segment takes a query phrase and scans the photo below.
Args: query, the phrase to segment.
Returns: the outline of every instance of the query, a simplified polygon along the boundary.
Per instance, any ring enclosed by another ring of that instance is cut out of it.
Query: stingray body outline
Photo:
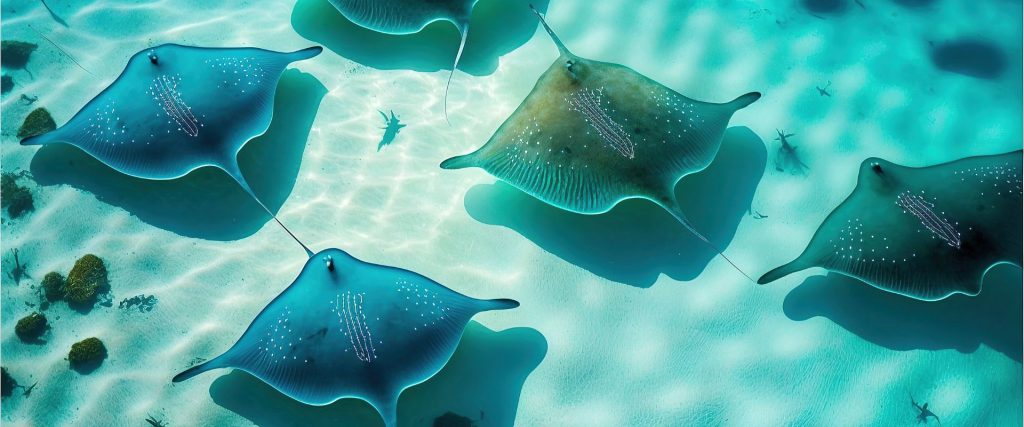
[[[1022,209],[1021,150],[1002,154],[974,156],[923,167],[902,166],[879,158],[868,158],[860,164],[857,186],[823,221],[804,250],[797,258],[762,275],[757,283],[765,284],[804,269],[818,267],[854,278],[884,291],[926,301],[940,300],[957,293],[975,297],[980,292],[984,277],[993,267],[1004,263],[1021,267],[1021,223],[1015,219]]]
[[[215,167],[227,173],[311,256],[311,252],[258,197],[241,174],[236,156],[245,144],[266,132],[270,125],[278,80],[288,64],[317,56],[324,49],[315,46],[291,52],[280,52],[251,47],[239,48],[211,48],[168,43],[139,51],[131,57],[121,74],[63,125],[52,131],[20,140],[20,145],[40,145],[63,143],[77,147],[106,165],[126,175],[142,179],[167,180],[179,178],[203,167]]]
[[[418,33],[431,24],[438,21],[447,21],[452,23],[460,34],[460,43],[445,86],[443,105],[445,118],[448,122],[447,103],[448,92],[454,75],[465,49],[469,28],[469,23],[472,11],[478,0],[438,0],[426,2],[419,0],[328,0],[345,18],[364,28],[388,34],[398,35]]]
[[[450,359],[470,319],[478,312],[516,308],[520,303],[509,299],[480,300],[463,295],[420,274],[399,268],[364,262],[339,249],[327,249],[310,257],[294,281],[261,311],[231,348],[219,356],[174,375],[172,382],[181,382],[212,369],[233,368],[248,372],[284,394],[306,404],[321,406],[346,398],[357,398],[372,404],[389,427],[395,427],[398,396],[406,389],[425,381],[438,372]]]
[[[760,98],[760,92],[751,92],[721,104],[698,101],[687,97],[623,65],[586,59],[570,52],[535,9],[541,24],[559,50],[559,56],[538,80],[530,94],[482,147],[468,154],[447,159],[439,165],[444,169],[479,167],[530,195],[559,208],[580,214],[598,214],[606,212],[622,201],[633,198],[647,199],[661,206],[698,238],[713,248],[731,265],[746,276],[736,265],[690,223],[679,205],[674,189],[683,177],[706,168],[717,155],[726,126],[733,113]]]

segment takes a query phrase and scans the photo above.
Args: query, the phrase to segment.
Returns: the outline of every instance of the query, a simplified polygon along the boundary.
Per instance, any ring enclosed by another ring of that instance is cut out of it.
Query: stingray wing
[[[468,155],[450,159],[441,166],[447,168],[476,166],[536,197],[561,208],[584,213],[605,212],[619,201],[629,197],[655,197],[669,193],[681,176],[706,168],[717,154],[726,125],[733,112],[755,100],[759,95],[751,94],[728,104],[712,104],[692,100],[623,66],[563,56],[550,67],[524,101],[482,148]]]
[[[828,216],[814,236],[804,253],[794,261],[767,273],[759,282],[766,283],[798,270],[818,266],[855,277],[881,289],[925,300],[941,299],[953,293],[976,295],[980,290],[982,277],[989,267],[1000,262],[1021,263],[1021,224],[1015,217],[1022,211],[1020,151],[1003,155],[975,157],[925,168],[907,168],[878,159],[869,159],[862,165],[858,185],[852,194]]]

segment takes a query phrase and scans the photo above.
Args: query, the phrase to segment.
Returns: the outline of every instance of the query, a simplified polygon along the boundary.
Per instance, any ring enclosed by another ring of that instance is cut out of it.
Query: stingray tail
[[[571,56],[572,54],[566,47],[560,39],[547,23],[543,15],[531,4],[529,6],[532,11],[536,14],[541,24],[557,47],[561,55]]]
[[[725,104],[734,111],[737,111],[745,107],[758,100],[762,95],[758,92],[752,92],[742,95],[735,99]]]
[[[225,164],[231,165],[232,171],[225,167],[224,169],[266,212],[286,231],[288,235],[292,237],[302,248],[306,253],[308,257],[312,257],[315,254],[285,226],[276,216],[258,197],[241,174],[236,162],[231,161]]]
[[[737,266],[732,260],[728,258],[718,246],[711,242],[701,233],[695,228],[682,211],[673,195],[668,202],[662,202],[661,205],[686,228],[713,250],[723,259],[730,264],[733,268],[752,282],[754,282],[753,278]]]
[[[384,422],[385,427],[397,427],[397,402],[395,398],[391,397],[382,396],[378,398],[371,398],[367,400],[377,411],[382,418]]]
[[[463,54],[467,39],[468,33],[468,24],[464,23],[460,25],[461,41],[456,55],[452,69],[448,77],[444,93],[443,106],[445,118],[450,127],[451,124],[448,116],[447,103],[449,90],[456,70]]]

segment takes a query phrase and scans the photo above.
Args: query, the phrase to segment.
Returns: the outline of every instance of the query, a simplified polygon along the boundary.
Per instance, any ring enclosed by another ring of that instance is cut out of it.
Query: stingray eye
[[[871,167],[873,171],[877,174],[879,174],[883,173],[882,167],[881,166],[878,162],[874,162]]]
[[[326,266],[328,270],[333,272],[335,267],[334,266],[333,256],[328,255],[324,260]]]
[[[149,59],[152,64],[157,65],[159,61],[155,51],[151,50],[148,54]]]
[[[571,60],[566,60],[565,65],[566,69],[573,78],[577,77],[577,73],[579,69],[579,66],[575,61]]]

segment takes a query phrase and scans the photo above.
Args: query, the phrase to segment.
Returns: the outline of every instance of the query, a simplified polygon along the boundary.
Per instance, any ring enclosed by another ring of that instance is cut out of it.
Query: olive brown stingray
[[[312,58],[323,50],[319,46],[288,53],[252,48],[206,48],[166,44],[135,53],[119,77],[62,126],[50,132],[23,139],[21,145],[66,143],[77,147],[119,172],[139,178],[161,180],[179,178],[200,167],[215,166],[225,171],[276,220],[276,216],[258,199],[240,172],[236,155],[245,143],[267,130],[271,121],[277,83],[285,68],[292,62]]]
[[[813,267],[820,267],[856,278],[880,289],[922,300],[938,300],[955,293],[978,295],[985,272],[994,265],[1002,263],[1021,265],[1022,151],[998,155],[971,157],[943,164],[919,168],[906,167],[875,158],[868,159],[862,163],[856,188],[821,224],[803,253],[793,261],[764,274],[757,283],[768,283],[794,272]]]
[[[480,312],[516,308],[519,303],[510,299],[479,300],[465,296],[419,274],[402,269],[363,262],[338,249],[328,249],[311,257],[293,283],[261,311],[234,345],[222,355],[176,375],[172,381],[179,382],[211,369],[234,368],[248,372],[285,394],[306,404],[326,405],[342,398],[353,397],[367,401],[380,413],[388,427],[396,426],[398,397],[404,389],[429,379],[443,367],[452,355],[470,318]]]
[[[646,198],[662,206],[684,226],[710,246],[715,247],[692,226],[679,206],[674,189],[681,177],[705,169],[717,155],[726,126],[733,113],[758,99],[761,95],[753,91],[725,104],[706,103],[688,98],[622,65],[589,60],[576,56],[565,47],[538,12],[543,26],[559,49],[560,56],[539,79],[531,92],[517,109],[498,129],[486,144],[474,152],[445,160],[440,167],[447,169],[478,167],[543,201],[560,208],[578,213],[595,214],[606,212],[626,198]]]
[[[417,33],[431,23],[442,20],[448,21],[455,25],[460,33],[461,41],[445,88],[444,101],[445,115],[447,119],[447,94],[453,77],[465,47],[472,10],[478,0],[328,0],[346,18],[359,26],[382,33],[399,35]]]

